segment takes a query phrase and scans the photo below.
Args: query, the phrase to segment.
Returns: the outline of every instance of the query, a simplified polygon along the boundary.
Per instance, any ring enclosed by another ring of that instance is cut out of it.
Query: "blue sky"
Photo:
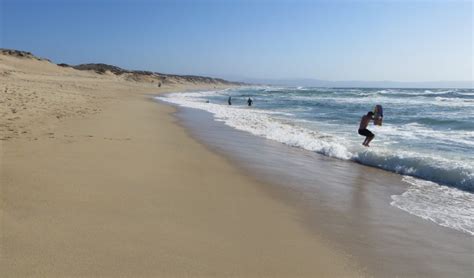
[[[215,1],[140,1],[84,0],[80,1],[0,0],[0,47],[27,50],[58,63],[63,62],[71,64],[98,62],[113,64],[126,68],[158,71],[167,73],[211,75],[224,77],[273,78],[312,78],[330,80],[385,80],[410,81],[473,80],[473,9],[471,1],[266,1],[262,0],[246,1],[229,0]]]

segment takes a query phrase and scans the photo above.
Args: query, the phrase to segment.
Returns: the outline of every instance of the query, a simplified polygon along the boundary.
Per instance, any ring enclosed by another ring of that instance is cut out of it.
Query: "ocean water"
[[[402,195],[393,195],[391,205],[409,213],[434,222],[440,225],[474,235],[474,89],[394,89],[277,87],[248,87],[218,91],[210,91],[170,94],[158,99],[182,106],[204,110],[213,114],[216,121],[222,121],[228,126],[288,145],[338,159],[347,160],[375,167],[403,175],[408,188]],[[361,116],[373,109],[376,104],[381,104],[384,108],[384,122],[382,126],[369,125],[369,129],[376,135],[369,148],[361,146],[364,137],[356,134]],[[246,101],[249,96],[255,101],[252,107],[247,106]],[[227,105],[228,96],[232,96],[232,106]]]

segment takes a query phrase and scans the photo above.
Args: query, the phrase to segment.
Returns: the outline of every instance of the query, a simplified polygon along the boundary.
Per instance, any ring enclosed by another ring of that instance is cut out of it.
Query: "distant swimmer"
[[[363,136],[366,136],[366,138],[362,144],[363,145],[367,147],[369,147],[369,143],[373,140],[375,136],[371,131],[367,129],[367,127],[370,121],[373,120],[374,113],[371,111],[369,112],[361,118],[361,120],[359,128],[358,133]]]
[[[248,106],[252,106],[253,100],[250,98],[249,97],[247,101],[248,105]]]
[[[231,96],[229,96],[228,101],[228,105],[232,105],[232,101]]]

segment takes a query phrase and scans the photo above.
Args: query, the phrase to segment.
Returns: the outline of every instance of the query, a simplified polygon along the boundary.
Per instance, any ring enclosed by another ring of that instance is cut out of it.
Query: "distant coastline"
[[[392,81],[330,81],[326,80],[297,78],[293,79],[268,79],[246,78],[235,78],[227,77],[225,79],[254,84],[259,84],[275,86],[290,86],[319,87],[342,88],[392,88],[396,89],[401,88],[405,89],[414,88],[418,89],[422,88],[429,89],[439,88],[454,89],[469,89],[474,88],[474,81],[434,81],[414,82]]]

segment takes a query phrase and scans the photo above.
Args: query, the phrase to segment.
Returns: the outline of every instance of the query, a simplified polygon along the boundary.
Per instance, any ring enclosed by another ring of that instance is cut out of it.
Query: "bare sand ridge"
[[[175,90],[186,90],[204,88],[222,88],[235,85],[224,80],[200,77],[154,74],[150,72],[136,72],[128,71],[115,74],[108,70],[99,71],[104,68],[92,67],[79,67],[84,69],[91,68],[96,69],[82,71],[67,67],[61,67],[45,59],[38,58],[27,52],[0,50],[0,115],[2,119],[0,123],[0,141],[18,137],[34,139],[40,134],[31,134],[33,125],[36,131],[45,132],[65,117],[83,116],[97,113],[101,111],[103,105],[111,100],[119,98],[125,93],[154,92],[165,92]]]
[[[188,136],[185,130],[175,123],[174,108],[152,101],[150,96],[161,92],[230,86],[228,84],[188,82],[178,77],[158,88],[156,82],[138,79],[133,81],[111,72],[101,74],[58,66],[44,60],[0,54],[0,193],[0,271],[2,277],[118,277],[227,277],[274,277],[359,276],[364,275],[347,256],[305,229],[297,212],[292,208],[273,199],[260,189],[263,185],[229,163],[226,159],[211,152]]]

